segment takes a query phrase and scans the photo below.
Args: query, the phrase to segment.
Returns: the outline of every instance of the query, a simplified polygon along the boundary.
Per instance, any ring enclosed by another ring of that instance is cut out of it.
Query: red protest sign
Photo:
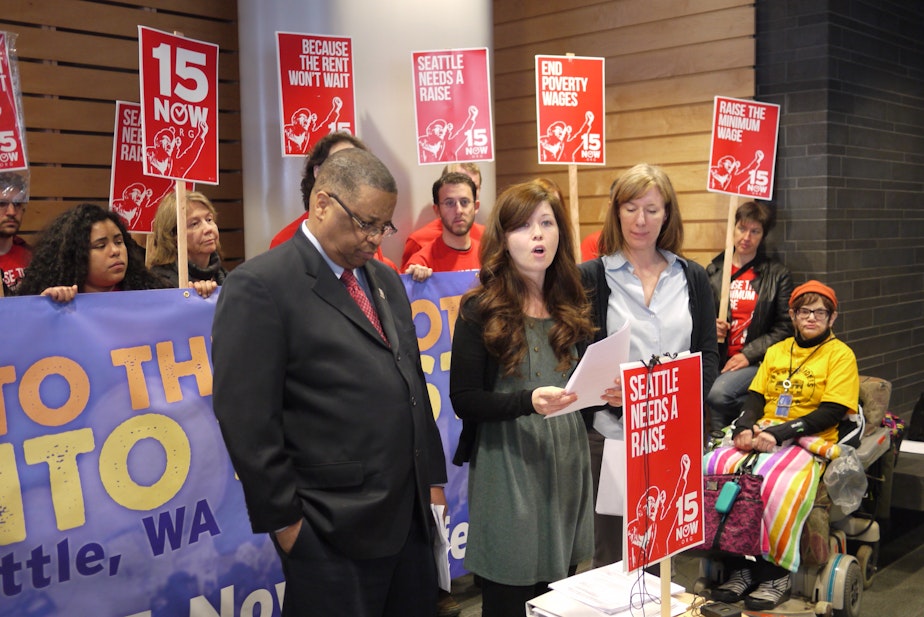
[[[122,217],[129,231],[143,233],[151,233],[154,216],[161,199],[174,188],[173,181],[167,178],[144,175],[143,167],[144,151],[141,122],[141,107],[139,103],[116,101],[116,113],[113,140],[113,147],[110,192],[110,209]]]
[[[631,571],[659,561],[703,541],[702,484],[702,380],[701,353],[696,353],[672,360],[663,359],[651,369],[640,362],[621,365],[623,389],[626,460],[626,493],[624,525],[626,567]]]
[[[332,132],[341,131],[355,134],[356,126],[351,38],[280,32],[276,31],[281,120],[282,156],[303,156],[309,153],[320,138]]]
[[[145,152],[143,163],[145,174],[209,184],[218,184],[218,123],[217,74],[218,45],[189,39],[139,25],[139,56],[143,137]]]
[[[418,152],[418,164],[430,164],[469,161],[493,161],[493,142],[487,48],[417,52],[413,53],[413,76]]]
[[[21,93],[17,70],[11,57],[12,41],[16,37],[5,32],[0,32],[0,171],[28,170],[25,147],[21,100]]]
[[[537,131],[538,159],[540,164],[588,164],[605,165],[604,129],[605,125],[604,76],[604,58],[569,56],[537,56],[535,57],[537,86]]]
[[[779,121],[779,105],[717,96],[715,100],[709,174],[706,190],[766,200],[771,199],[774,173]]]

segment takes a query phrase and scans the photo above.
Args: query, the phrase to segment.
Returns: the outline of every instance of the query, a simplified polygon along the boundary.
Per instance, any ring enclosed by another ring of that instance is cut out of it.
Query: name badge
[[[790,408],[792,404],[792,394],[788,393],[783,393],[779,395],[776,410],[776,416],[781,417],[788,417]]]

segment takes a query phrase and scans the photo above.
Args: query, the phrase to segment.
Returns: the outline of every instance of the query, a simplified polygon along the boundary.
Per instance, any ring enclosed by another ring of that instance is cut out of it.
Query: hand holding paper
[[[605,402],[612,404],[617,401],[621,403],[621,386],[615,384],[614,379],[620,375],[620,364],[627,362],[629,350],[629,327],[628,322],[623,327],[606,338],[589,346],[565,388],[567,392],[577,395],[575,401],[567,406],[545,416],[551,417],[589,407],[601,405]]]
[[[535,410],[542,415],[547,415],[556,413],[569,406],[574,404],[577,400],[577,394],[571,393],[564,389],[552,386],[545,386],[534,389],[532,393],[532,403]]]

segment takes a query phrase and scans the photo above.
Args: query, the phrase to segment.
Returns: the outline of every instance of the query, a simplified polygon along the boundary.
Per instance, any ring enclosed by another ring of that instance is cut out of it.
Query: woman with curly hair
[[[547,584],[575,572],[577,564],[591,555],[593,549],[592,484],[586,429],[580,413],[544,417],[575,402],[578,396],[563,389],[594,331],[589,305],[575,261],[573,232],[558,189],[553,183],[542,179],[512,186],[499,196],[481,241],[480,284],[463,296],[461,312],[454,329],[449,395],[455,412],[464,422],[454,463],[469,461],[469,527],[465,567],[482,578],[483,616],[496,617],[522,613],[526,601],[546,591]],[[587,405],[601,405],[601,401],[587,401]]]
[[[52,221],[44,231],[33,251],[32,260],[17,291],[17,295],[46,295],[58,302],[70,302],[78,292],[84,293],[164,288],[167,284],[144,267],[144,250],[133,241],[119,216],[95,204],[83,203],[65,212]]]
[[[187,262],[189,287],[195,288],[199,295],[206,298],[223,282],[227,274],[221,263],[217,212],[214,206],[204,194],[195,191],[187,193],[186,231],[187,245]],[[174,287],[179,285],[178,265],[177,216],[177,203],[175,193],[171,192],[162,199],[153,221],[153,249],[150,261],[152,271]]]

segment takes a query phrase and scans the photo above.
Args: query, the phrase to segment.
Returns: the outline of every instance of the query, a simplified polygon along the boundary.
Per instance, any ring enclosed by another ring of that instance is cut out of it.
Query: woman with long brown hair
[[[542,179],[512,186],[499,196],[481,240],[480,284],[464,295],[454,332],[449,392],[455,412],[465,424],[454,463],[469,461],[469,527],[465,567],[482,578],[483,616],[496,617],[522,613],[526,601],[545,592],[548,583],[573,573],[578,563],[591,555],[593,545],[590,461],[585,426],[580,414],[571,413],[545,418],[576,401],[576,395],[563,389],[594,331],[589,306],[576,265],[572,230],[557,185]],[[602,403],[588,400],[588,406]]]

